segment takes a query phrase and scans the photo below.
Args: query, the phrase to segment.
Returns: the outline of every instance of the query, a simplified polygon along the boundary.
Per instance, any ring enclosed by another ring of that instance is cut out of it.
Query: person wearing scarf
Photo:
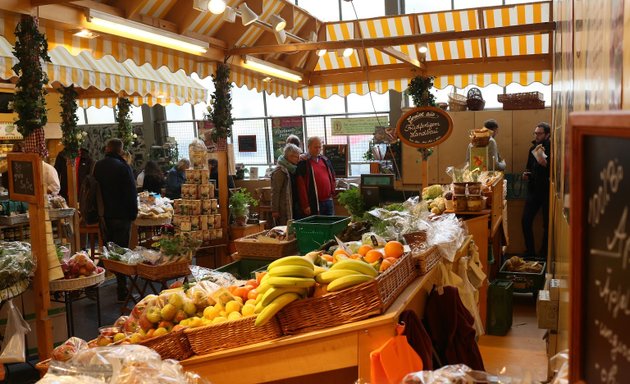
[[[295,144],[287,144],[284,149],[284,154],[279,157],[277,162],[277,166],[271,174],[271,184],[272,200],[271,204],[272,216],[275,222],[273,226],[280,225],[286,225],[289,219],[297,219],[296,215],[299,211],[294,208],[294,196],[297,196],[295,189],[295,174],[300,155],[300,150]]]

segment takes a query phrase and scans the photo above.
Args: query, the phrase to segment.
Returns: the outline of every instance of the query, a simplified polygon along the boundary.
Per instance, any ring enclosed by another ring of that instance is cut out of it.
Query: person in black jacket
[[[162,171],[158,165],[155,161],[148,161],[145,166],[142,190],[147,191],[158,194],[160,194],[161,190],[164,185],[164,177]]]
[[[532,146],[529,150],[526,170],[523,175],[523,179],[528,181],[528,185],[527,196],[522,218],[522,227],[526,248],[526,257],[536,257],[533,230],[533,223],[536,215],[540,208],[542,208],[543,220],[543,239],[538,256],[546,258],[547,253],[549,206],[550,182],[550,172],[549,168],[551,163],[550,132],[550,127],[548,123],[542,122],[535,127],[534,134],[535,140],[532,141]]]
[[[103,200],[105,229],[103,236],[106,242],[113,242],[122,247],[128,247],[129,245],[132,222],[136,219],[138,211],[136,187],[132,169],[122,156],[124,154],[123,143],[120,139],[114,138],[107,142],[105,158],[97,162],[94,169],[94,175],[99,184]],[[127,293],[125,275],[117,274],[118,300],[125,300]]]

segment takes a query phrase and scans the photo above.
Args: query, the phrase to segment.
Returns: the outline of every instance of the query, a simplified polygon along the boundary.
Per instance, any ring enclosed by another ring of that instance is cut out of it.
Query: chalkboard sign
[[[282,154],[286,144],[286,140],[290,135],[294,135],[298,137],[302,143],[301,150],[305,148],[304,138],[303,120],[301,116],[297,116],[293,117],[278,117],[272,119],[272,139],[274,155],[274,162]]]
[[[335,174],[336,178],[341,178],[348,177],[348,156],[349,156],[347,143],[342,145],[323,145],[323,154],[331,161]]]
[[[570,219],[572,251],[571,272],[571,296],[570,383],[630,383],[630,293],[630,171],[630,113],[575,113],[569,119],[572,145],[571,158],[571,215]]]
[[[43,196],[43,190],[42,167],[41,160],[38,154],[32,153],[9,153],[7,157],[8,161],[9,185],[9,193],[10,199],[18,201],[25,201],[31,203],[37,203],[37,196]]]
[[[257,152],[257,145],[256,136],[254,135],[239,135],[238,138],[238,148],[239,152]]]
[[[397,123],[397,136],[405,143],[416,148],[426,148],[435,146],[446,140],[450,135],[452,131],[453,123],[448,113],[438,108],[432,107],[415,108],[409,111],[402,116]]]

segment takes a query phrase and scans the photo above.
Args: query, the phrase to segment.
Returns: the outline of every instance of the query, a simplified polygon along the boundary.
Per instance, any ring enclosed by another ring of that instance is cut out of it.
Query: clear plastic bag
[[[479,371],[475,371],[465,365],[448,365],[433,371],[422,371],[408,374],[402,381],[403,384],[447,384],[454,383],[463,384],[486,383],[498,383],[497,378],[485,372]]]
[[[59,361],[68,361],[80,350],[88,347],[88,343],[84,340],[77,337],[71,337],[65,342],[54,349],[51,356],[52,360]]]
[[[31,277],[36,267],[36,260],[32,257],[30,244],[23,242],[0,242],[0,290],[10,287],[18,283]]]
[[[143,260],[142,256],[137,252],[134,251],[127,248],[121,247],[116,244],[112,242],[108,242],[106,247],[104,247],[103,252],[103,256],[104,258],[122,262],[129,264],[137,264],[142,262]]]
[[[82,251],[76,253],[71,257],[62,261],[61,266],[65,278],[69,279],[73,278],[77,278],[81,276],[89,276],[97,272],[97,267],[93,260],[89,256],[86,251]]]
[[[444,214],[433,219],[427,231],[427,242],[429,246],[437,245],[442,255],[451,262],[454,260],[456,253],[462,245],[467,234],[467,230],[460,223],[455,214]]]
[[[231,274],[226,272],[219,272],[215,270],[197,266],[190,266],[191,273],[193,277],[196,282],[204,281],[208,281],[213,283],[221,287],[226,288],[232,285],[239,285],[244,282],[239,280]]]
[[[25,361],[25,340],[24,335],[31,330],[29,325],[23,318],[18,308],[14,306],[12,300],[7,301],[7,324],[5,330],[5,337],[2,343],[2,346],[0,354],[0,363],[16,363]]]

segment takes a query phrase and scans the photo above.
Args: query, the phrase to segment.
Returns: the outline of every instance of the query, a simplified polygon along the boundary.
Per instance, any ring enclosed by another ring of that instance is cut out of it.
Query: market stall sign
[[[8,161],[9,185],[9,196],[11,200],[19,201],[23,201],[36,204],[37,200],[37,196],[41,196],[43,192],[42,165],[42,161],[37,153],[9,153],[7,157]]]
[[[16,127],[13,123],[0,123],[0,139],[3,140],[22,140],[23,136],[19,133]]]
[[[331,118],[332,128],[332,135],[367,135],[374,134],[376,127],[388,125],[388,118],[384,116],[380,117],[365,117],[343,118]]]
[[[407,145],[417,148],[426,148],[436,146],[447,139],[451,134],[453,126],[452,118],[446,112],[438,108],[432,107],[419,107],[411,110],[404,114],[397,122],[397,135]]]
[[[323,153],[331,162],[335,173],[335,177],[342,178],[348,177],[348,144],[340,144],[338,145],[323,145]]]
[[[591,384],[600,382],[630,383],[630,359],[627,352],[630,345],[630,283],[628,277],[630,270],[630,165],[630,113],[604,113],[582,113],[572,114],[569,119],[572,145],[571,158],[571,210],[570,221],[572,250],[570,303],[571,307],[570,382]]]

